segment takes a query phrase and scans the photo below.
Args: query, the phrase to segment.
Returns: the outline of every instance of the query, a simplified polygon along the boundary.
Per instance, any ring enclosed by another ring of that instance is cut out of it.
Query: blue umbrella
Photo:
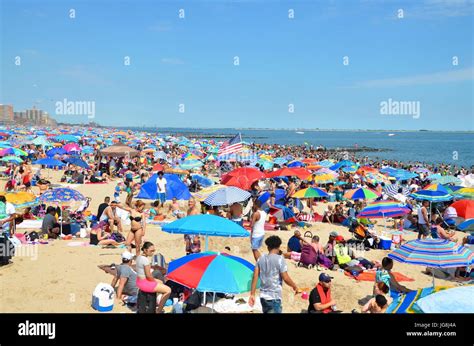
[[[191,174],[192,179],[198,182],[200,186],[204,187],[208,187],[214,185],[214,182],[210,179],[204,176],[196,174],[192,175]]]
[[[55,159],[49,158],[43,158],[45,159],[40,159],[32,163],[46,166],[51,167],[62,167],[66,165],[61,161]]]
[[[206,242],[205,249],[208,250],[208,236],[239,237],[249,237],[250,233],[241,226],[236,223],[225,218],[213,215],[204,214],[200,215],[193,215],[182,218],[172,222],[162,227],[162,230],[168,233],[199,235],[206,236]]]
[[[290,163],[286,166],[290,168],[295,167],[303,167],[304,165],[304,163],[299,161],[294,161]]]
[[[56,155],[63,155],[67,153],[66,150],[61,147],[62,148],[55,148],[51,149],[46,152],[47,156],[52,157]]]
[[[214,192],[209,195],[204,201],[205,204],[212,206],[219,206],[228,205],[232,204],[236,202],[241,202],[247,200],[251,195],[250,193],[244,190],[233,186],[225,187]]]
[[[54,141],[55,140],[58,142],[62,141],[67,142],[75,142],[75,143],[79,142],[79,138],[75,136],[67,134],[64,134],[54,137]]]
[[[65,160],[67,162],[73,165],[87,169],[90,169],[90,166],[83,160],[79,158],[76,158],[72,157],[74,158],[69,158]]]
[[[436,190],[420,190],[410,195],[412,197],[419,200],[427,200],[431,202],[437,202],[448,201],[454,198],[448,193],[447,195],[445,192]]]

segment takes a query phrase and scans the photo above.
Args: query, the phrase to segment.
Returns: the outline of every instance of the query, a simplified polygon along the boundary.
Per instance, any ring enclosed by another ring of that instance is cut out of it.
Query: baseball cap
[[[339,235],[334,239],[337,241],[344,241],[345,240],[343,236]]]
[[[337,237],[338,236],[338,232],[334,231],[332,231],[332,233],[331,231],[329,235],[333,237]]]
[[[124,251],[126,252],[123,252],[121,256],[122,256],[122,259],[128,260],[132,260],[134,256],[133,254],[128,251]]]
[[[325,273],[321,273],[319,277],[319,281],[328,283],[332,281],[330,280],[334,278]]]

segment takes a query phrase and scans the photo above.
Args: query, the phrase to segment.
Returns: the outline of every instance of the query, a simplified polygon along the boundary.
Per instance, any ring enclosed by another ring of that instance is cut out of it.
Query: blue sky
[[[13,104],[17,111],[36,105],[54,115],[56,102],[62,100],[95,102],[97,122],[104,125],[183,127],[246,127],[301,128],[474,130],[473,80],[474,2],[459,0],[374,1],[370,0],[310,1],[243,0],[173,1],[120,1],[0,0],[2,30],[0,103]],[[410,115],[380,115],[380,103],[387,100],[420,102],[420,116],[416,119]],[[56,115],[56,119],[65,122],[88,122],[87,115]],[[294,19],[288,19],[288,9],[294,9]],[[124,56],[130,56],[130,66],[124,65]],[[179,19],[179,9],[184,9],[185,19]],[[21,57],[21,66],[14,65],[16,56]],[[239,56],[240,66],[234,66],[234,56]],[[349,65],[343,65],[343,56],[349,56]],[[403,10],[404,18],[397,18],[399,8]],[[75,19],[70,18],[70,9],[75,9]],[[453,56],[458,57],[458,66],[452,64]],[[294,105],[294,113],[288,112],[290,103]],[[179,104],[184,104],[184,113],[179,112]]]

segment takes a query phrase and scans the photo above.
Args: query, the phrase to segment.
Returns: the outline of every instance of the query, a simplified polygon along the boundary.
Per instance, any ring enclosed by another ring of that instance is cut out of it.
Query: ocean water
[[[300,145],[306,142],[316,146],[321,145],[329,148],[363,146],[389,150],[382,152],[359,152],[357,156],[367,156],[372,159],[385,159],[398,160],[406,162],[445,163],[459,166],[470,167],[474,165],[474,133],[460,132],[433,132],[429,131],[409,132],[392,132],[394,136],[388,136],[391,132],[333,131],[306,131],[302,134],[298,134],[295,130],[248,130],[226,129],[168,129],[164,128],[156,131],[162,133],[172,133],[225,134],[231,135],[240,132],[244,141],[260,143],[273,143],[289,145]]]

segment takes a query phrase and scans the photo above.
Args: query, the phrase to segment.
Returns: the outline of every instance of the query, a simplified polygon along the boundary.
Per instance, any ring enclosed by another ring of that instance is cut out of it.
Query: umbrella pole
[[[215,312],[214,309],[215,297],[216,293],[214,291],[213,294],[212,309],[213,311],[211,312]]]
[[[203,306],[206,306],[206,299],[207,293],[208,292],[204,291],[203,304]]]

